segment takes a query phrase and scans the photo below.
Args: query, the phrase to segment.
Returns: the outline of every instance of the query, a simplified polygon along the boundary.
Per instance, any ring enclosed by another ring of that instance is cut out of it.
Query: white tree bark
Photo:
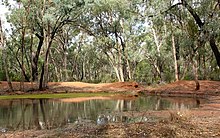
[[[176,81],[179,81],[179,77],[178,64],[176,54],[176,49],[175,42],[175,38],[173,34],[172,35],[172,42],[173,54],[174,62],[175,76]]]

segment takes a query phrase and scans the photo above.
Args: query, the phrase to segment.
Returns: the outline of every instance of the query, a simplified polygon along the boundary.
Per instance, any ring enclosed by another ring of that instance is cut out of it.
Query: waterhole
[[[128,100],[103,98],[92,98],[84,100],[64,99],[22,99],[4,100],[0,100],[0,129],[6,131],[6,130],[37,129],[46,129],[59,128],[67,125],[76,124],[81,124],[85,125],[90,123],[94,123],[98,125],[101,125],[114,122],[124,123],[141,122],[146,122],[157,121],[159,118],[153,115],[145,114],[151,112],[167,110],[182,110],[195,108],[199,108],[200,103],[205,101],[200,99],[190,98],[175,98],[165,97],[167,98],[152,96],[145,97],[137,97],[137,98]]]

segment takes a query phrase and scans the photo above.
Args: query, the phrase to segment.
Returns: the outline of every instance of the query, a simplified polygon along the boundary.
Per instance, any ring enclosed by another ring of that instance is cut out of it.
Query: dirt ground
[[[120,92],[129,91],[135,94],[139,93],[146,94],[153,94],[167,96],[179,96],[202,97],[208,99],[208,102],[200,104],[200,108],[181,111],[153,111],[144,113],[145,116],[151,115],[165,118],[157,122],[135,123],[111,123],[104,125],[99,125],[92,123],[72,124],[63,128],[48,130],[32,130],[0,132],[0,138],[10,138],[37,137],[41,138],[48,137],[55,138],[53,137],[70,138],[80,138],[89,137],[93,138],[100,137],[100,138],[107,137],[112,138],[142,137],[159,138],[163,137],[176,138],[197,138],[220,137],[220,81],[200,81],[200,91],[194,91],[195,85],[194,81],[180,81],[169,84],[166,84],[150,87],[141,86],[134,82],[127,82],[123,83],[119,82],[115,83],[97,84],[91,84],[79,82],[48,83],[48,89],[40,93],[67,92]],[[16,91],[14,92],[7,92],[7,82],[0,82],[0,90],[1,94],[14,94],[37,93],[40,91],[31,91],[37,88],[37,84],[25,83],[25,92],[19,92],[20,83],[14,81],[13,86]],[[140,112],[136,114],[144,114]]]
[[[179,81],[168,84],[165,84],[150,86],[139,85],[138,83],[134,82],[124,82],[104,83],[94,84],[90,83],[76,82],[49,82],[48,84],[48,88],[43,91],[38,91],[38,85],[37,83],[33,83],[25,82],[24,85],[24,92],[20,91],[22,86],[20,82],[14,82],[12,83],[14,91],[15,92],[9,92],[7,82],[0,81],[0,93],[1,95],[8,94],[22,94],[29,93],[27,94],[34,93],[61,93],[66,92],[64,93],[71,92],[128,92],[134,92],[148,94],[166,95],[171,96],[177,96],[198,95],[196,96],[203,95],[220,95],[220,81],[211,81],[205,80],[199,81],[200,85],[200,90],[196,91],[194,90],[195,88],[195,82],[193,81],[187,81],[181,80],[183,81]]]
[[[43,91],[38,91],[38,85],[37,83],[33,83],[25,82],[24,85],[24,91],[22,92],[20,91],[22,87],[21,83],[19,82],[12,82],[12,87],[13,85],[14,92],[9,92],[8,90],[8,86],[7,82],[0,82],[0,93],[1,95],[14,94],[22,94],[29,93],[27,94],[34,93],[61,93],[66,92],[64,93],[71,92],[124,92],[128,91],[132,92],[133,91],[137,91],[143,89],[142,86],[139,86],[138,83],[134,82],[125,82],[105,83],[101,83],[97,84],[78,82],[49,82],[48,84],[48,88]]]
[[[154,87],[152,87],[142,90],[142,92],[148,93],[161,95],[176,96],[191,96],[216,95],[220,95],[220,81],[215,81],[203,80],[199,81],[200,87],[200,89],[196,91],[195,90],[196,85],[194,81],[190,81],[182,80],[180,81],[175,82],[168,84],[164,84]]]

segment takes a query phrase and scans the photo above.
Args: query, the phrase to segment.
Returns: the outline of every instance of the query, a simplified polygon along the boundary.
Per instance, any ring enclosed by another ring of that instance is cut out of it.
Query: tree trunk
[[[120,79],[119,70],[116,68],[118,67],[113,66],[114,69],[119,82],[121,82],[121,77]]]
[[[160,69],[158,65],[156,64],[158,63],[153,63],[153,65],[157,73],[156,77],[157,76],[159,76],[160,80],[161,82],[162,80],[162,74]]]
[[[58,70],[56,63],[54,59],[53,54],[49,54],[51,58],[52,63],[54,67],[56,79],[56,81],[60,82],[58,81],[62,80],[62,77],[59,77],[58,73],[59,75]]]
[[[43,90],[44,86],[43,88],[43,83],[44,73],[44,69],[45,67],[44,62],[41,68],[42,69],[41,72],[40,80],[39,85],[39,90]]]
[[[32,80],[33,82],[37,80],[38,78],[38,61],[40,54],[41,49],[43,45],[44,40],[43,33],[42,31],[41,35],[37,34],[34,34],[37,36],[39,40],[37,50],[34,56],[33,52],[32,54],[31,52],[32,56]]]
[[[122,67],[120,63],[121,63],[120,58],[119,56],[118,59],[119,60],[118,63],[114,63],[117,62],[113,59],[115,58],[113,58],[106,52],[105,51],[106,56],[107,56],[111,66],[113,67],[119,82],[123,82],[124,81],[122,77],[123,77],[123,71]]]
[[[124,56],[123,58],[124,54],[123,56],[124,48],[124,44],[121,37],[119,37],[119,36],[116,29],[115,30],[114,34],[115,33],[116,46],[118,51],[117,52],[117,61],[118,59],[117,67],[119,71],[120,80],[119,81],[123,82],[125,81],[125,77],[124,72],[125,74],[124,68],[125,64],[124,66]],[[117,40],[120,39],[121,45],[121,47],[119,41]]]
[[[162,51],[160,51],[162,44],[162,40],[160,40],[158,35],[157,34],[155,29],[153,28],[155,27],[152,27],[152,31],[154,39],[154,42],[156,46],[157,56],[156,55],[157,60],[155,64],[154,62],[154,65],[157,71],[160,78],[161,83],[163,81],[162,74],[162,70],[161,57],[161,53],[160,52]]]
[[[20,90],[23,91],[24,91],[24,78],[25,74],[24,63],[24,52],[25,42],[24,44],[25,38],[25,29],[23,24],[22,26],[22,33],[21,48],[21,75]]]
[[[175,73],[175,77],[176,81],[179,81],[179,74],[178,65],[177,58],[176,53],[177,55],[176,50],[175,38],[173,34],[172,35],[172,43],[173,51],[174,65]]]
[[[187,70],[188,70],[189,62],[187,61],[186,60],[183,66],[184,70],[181,72],[183,72],[181,77],[181,81],[182,80],[185,78]]]
[[[196,91],[200,89],[200,85],[198,79],[198,61],[197,56],[198,58],[198,52],[196,51],[194,55],[196,55],[192,58],[194,58],[193,67],[194,77],[195,85],[196,85],[195,89]]]
[[[124,76],[124,67],[122,59],[122,54],[121,49],[119,49],[118,56],[118,62],[117,66],[120,78],[121,79],[118,81],[123,82],[125,81]]]
[[[195,89],[196,91],[200,89],[200,85],[198,79],[198,63],[196,59],[193,64],[195,65],[193,65],[194,75],[194,80],[196,85]]]
[[[68,76],[67,63],[67,53],[65,49],[64,54],[64,65],[65,77],[65,81],[68,81]]]
[[[126,58],[127,66],[128,66],[127,70],[128,74],[128,78],[129,80],[132,79],[132,75],[131,68],[129,62],[128,58],[127,60]]]
[[[117,64],[118,68],[120,77],[120,81],[123,82],[125,81],[124,74],[124,65],[123,61],[122,57],[123,59],[122,51],[118,45],[119,48],[118,49],[119,53],[118,51],[118,66]]]
[[[47,29],[48,33],[47,34],[43,33],[45,34],[44,37],[46,41],[45,44],[46,42],[46,48],[47,46],[45,57],[44,62],[41,69],[41,73],[39,85],[39,89],[42,90],[46,88],[47,88],[48,78],[48,68],[49,58],[50,48],[51,48],[54,37],[55,37],[56,29],[52,31],[51,35],[49,32],[50,32],[50,23],[46,24],[48,25],[47,27],[48,31]]]
[[[82,62],[81,68],[82,66],[81,71],[81,76],[80,81],[83,81],[84,77],[85,72],[84,74],[85,71],[84,66],[85,62],[84,64],[84,59]]]
[[[30,82],[29,78],[26,73],[25,71],[24,64],[23,67],[21,61],[20,63],[18,56],[17,58],[17,54],[15,57],[20,67],[21,71],[21,76],[23,76],[27,82]]]
[[[47,84],[49,79],[49,71],[48,73],[49,69],[48,71],[49,65],[49,57],[50,53],[49,55],[50,51],[50,49],[48,55],[48,56],[46,60],[45,68],[44,71],[45,69],[44,74],[43,78],[44,76],[43,83],[43,87],[46,88],[47,88]]]
[[[119,71],[120,77],[120,81],[123,82],[125,81],[124,77],[123,66],[121,65],[119,65]]]
[[[219,67],[220,69],[220,53],[217,46],[215,42],[215,38],[213,34],[211,34],[209,42],[212,50],[215,56],[217,63],[217,64]]]
[[[30,56],[29,54],[30,58],[29,56],[30,60],[30,63],[31,67],[30,72],[31,76],[30,79],[31,85],[31,89],[33,89],[33,74],[32,76],[33,72],[32,73],[33,69],[32,71],[33,63],[33,58],[32,54],[33,50],[33,39],[34,41],[33,36],[33,32],[31,32],[31,36],[30,47]]]
[[[205,55],[202,55],[203,61],[203,79],[206,80],[207,80],[207,75],[206,72],[207,74],[206,64],[206,60]]]
[[[50,38],[47,48],[45,57],[44,62],[41,69],[41,74],[40,78],[39,89],[42,90],[46,88],[47,87],[47,83],[48,79],[47,81],[48,73],[48,61],[50,49],[50,48],[52,44],[53,38],[54,37]]]

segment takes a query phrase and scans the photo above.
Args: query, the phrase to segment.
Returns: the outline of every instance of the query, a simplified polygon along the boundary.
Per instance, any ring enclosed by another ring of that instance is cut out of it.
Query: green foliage
[[[187,30],[189,35],[192,39],[196,39],[194,38],[198,37],[198,28],[195,23],[194,20],[188,20],[187,26]]]
[[[151,77],[152,79],[152,73],[151,68],[148,63],[144,63],[144,61],[142,61],[142,62],[138,64],[137,69],[135,73],[135,79],[139,82],[152,83]]]
[[[49,50],[48,68],[49,72],[48,77],[50,81],[68,81],[103,82],[112,82],[117,81],[117,70],[122,69],[125,76],[131,75],[129,79],[139,82],[148,83],[156,83],[159,81],[164,81],[169,82],[174,80],[174,64],[172,42],[172,34],[175,38],[175,42],[178,60],[179,71],[180,77],[191,80],[195,78],[192,69],[192,64],[195,59],[199,62],[198,69],[200,78],[219,80],[219,70],[208,41],[211,33],[214,33],[216,44],[219,45],[220,41],[219,8],[214,9],[215,1],[207,1],[203,0],[196,3],[193,1],[187,1],[188,3],[204,22],[204,26],[199,28],[193,17],[183,5],[175,6],[172,9],[173,1],[163,0],[150,1],[134,0],[75,0],[71,1],[67,0],[35,1],[24,0],[20,1],[19,6],[13,7],[5,0],[5,5],[9,7],[10,13],[7,18],[12,27],[11,35],[7,36],[7,47],[10,76],[12,80],[21,81],[21,67],[19,63],[23,60],[25,72],[29,78],[31,76],[33,61],[39,47],[40,37],[44,38],[37,61],[38,67],[38,73],[42,70],[41,68],[45,61],[46,50]],[[5,80],[4,71],[0,71],[0,79]],[[25,53],[22,58],[22,46]],[[25,31],[25,35],[23,39],[23,31]],[[51,39],[51,47],[48,46]],[[201,42],[200,46],[197,42]]]
[[[103,83],[117,82],[118,80],[114,77],[113,79],[112,74],[103,74],[101,77],[101,78],[100,82]]]
[[[6,81],[6,77],[4,71],[0,71],[0,81]]]

